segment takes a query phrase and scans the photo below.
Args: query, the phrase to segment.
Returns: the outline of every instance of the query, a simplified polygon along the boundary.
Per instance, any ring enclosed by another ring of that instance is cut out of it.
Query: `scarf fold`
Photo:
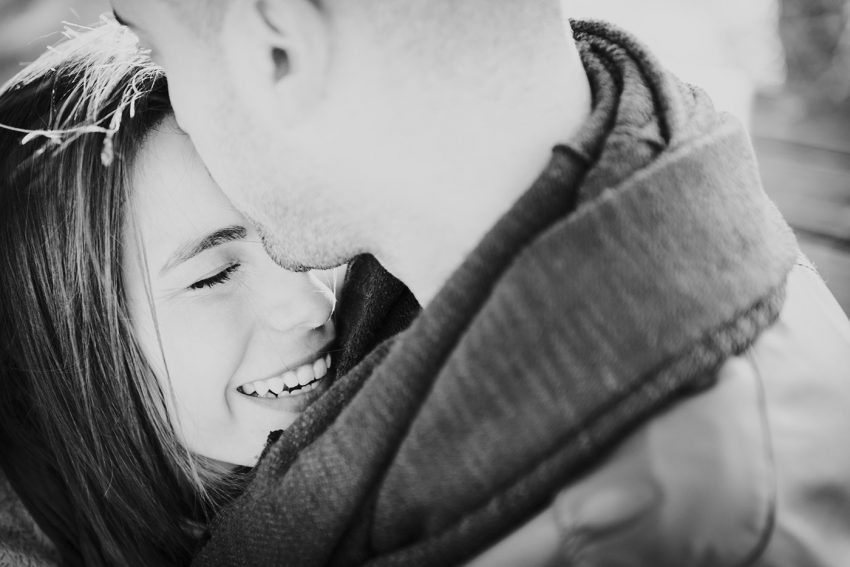
[[[722,362],[746,349],[777,316],[783,300],[784,283],[798,250],[792,234],[762,190],[749,140],[742,126],[715,112],[703,94],[674,80],[628,35],[601,23],[572,23],[592,88],[594,110],[584,129],[568,144],[556,147],[544,173],[499,222],[410,327],[379,346],[343,378],[267,451],[247,491],[219,516],[195,565],[451,565],[467,560],[519,526],[636,427],[678,399],[713,385]],[[370,259],[354,271],[365,279],[383,277]],[[364,299],[362,315],[380,307]]]

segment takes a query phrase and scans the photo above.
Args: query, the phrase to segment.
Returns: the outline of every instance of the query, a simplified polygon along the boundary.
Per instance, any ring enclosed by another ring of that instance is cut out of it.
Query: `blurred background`
[[[751,128],[766,188],[796,231],[806,254],[812,259],[846,311],[850,314],[850,0],[572,0],[578,17],[602,18],[619,24],[642,37],[664,63],[686,80],[707,89],[719,107],[738,116]],[[4,82],[26,63],[60,39],[64,23],[87,25],[109,10],[108,0],[0,0],[0,82]]]
[[[684,79],[708,90],[719,108],[734,113],[750,126],[761,167],[765,187],[795,230],[806,254],[812,259],[846,312],[850,314],[850,0],[590,0],[571,0],[578,5],[579,16],[606,18],[636,33],[651,46],[662,61]]]

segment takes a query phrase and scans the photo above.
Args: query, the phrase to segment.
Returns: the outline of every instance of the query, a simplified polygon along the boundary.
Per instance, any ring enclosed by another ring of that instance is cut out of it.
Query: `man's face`
[[[185,3],[186,8],[164,1],[113,0],[116,17],[138,35],[142,46],[151,50],[151,57],[166,69],[171,99],[180,127],[188,133],[210,172],[236,207],[255,224],[270,255],[283,266],[292,269],[337,266],[363,251],[364,245],[344,230],[350,223],[353,201],[343,192],[335,193],[328,188],[342,184],[332,182],[331,167],[322,161],[321,142],[304,126],[302,133],[291,133],[276,89],[273,53],[260,41],[247,41],[252,23],[228,14],[232,6],[240,3],[222,1],[217,8],[198,8],[199,14],[189,12],[190,1]],[[207,9],[224,10],[220,19],[209,16]]]

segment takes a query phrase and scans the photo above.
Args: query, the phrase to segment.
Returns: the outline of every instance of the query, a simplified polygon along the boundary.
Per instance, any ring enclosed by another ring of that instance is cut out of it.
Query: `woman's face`
[[[230,204],[208,174],[187,136],[169,119],[151,135],[139,155],[133,175],[133,192],[124,239],[126,293],[138,339],[166,394],[174,426],[186,446],[194,453],[226,463],[254,466],[270,432],[286,428],[328,387],[329,347],[335,336],[332,316],[335,299],[329,272],[290,273],[279,267],[266,254],[255,230]]]

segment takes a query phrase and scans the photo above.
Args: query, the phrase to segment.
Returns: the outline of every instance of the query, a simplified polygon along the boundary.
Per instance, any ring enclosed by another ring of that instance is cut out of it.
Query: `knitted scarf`
[[[593,91],[593,111],[584,128],[570,143],[554,148],[550,163],[537,181],[496,225],[411,326],[378,345],[266,451],[247,490],[218,516],[195,565],[391,566],[450,565],[467,560],[520,526],[635,428],[678,399],[712,386],[723,362],[748,348],[777,317],[797,248],[791,232],[763,192],[747,133],[732,119],[716,112],[703,93],[672,78],[631,36],[603,24],[574,22],[574,32]],[[352,286],[362,296],[346,313],[372,322],[354,331],[377,337],[373,325],[405,326],[394,318],[407,293],[388,282],[371,259],[355,264]],[[376,302],[361,294],[364,281],[384,295]]]

